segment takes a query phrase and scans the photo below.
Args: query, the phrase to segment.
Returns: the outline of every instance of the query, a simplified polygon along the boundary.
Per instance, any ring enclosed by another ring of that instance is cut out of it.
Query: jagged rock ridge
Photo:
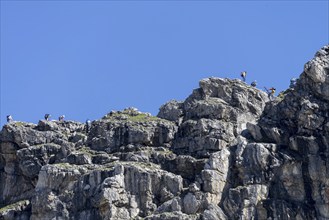
[[[12,122],[4,126],[1,132],[0,165],[0,219],[208,219],[329,219],[329,46],[325,46],[307,63],[294,88],[290,88],[274,101],[269,101],[265,93],[238,80],[215,78],[208,78],[200,81],[200,86],[183,102],[171,101],[161,106],[159,114],[155,117],[132,108],[121,111],[112,111],[101,119],[94,121],[88,133],[84,124],[71,121],[41,121],[37,124],[18,122]]]

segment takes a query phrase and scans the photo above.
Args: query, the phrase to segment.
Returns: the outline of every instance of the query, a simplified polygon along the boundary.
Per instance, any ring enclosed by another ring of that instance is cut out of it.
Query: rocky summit
[[[102,219],[191,220],[272,219],[295,220],[316,219],[329,219],[329,45],[319,50],[305,66],[295,85],[283,92],[274,99],[269,101],[268,94],[239,80],[212,78],[202,79],[199,85],[185,101],[171,101],[161,106],[157,117],[141,112],[134,108],[110,112],[101,119],[93,121],[90,126],[78,122],[68,121],[50,121],[42,120],[37,124],[14,121],[3,126],[0,136],[1,140],[0,157],[0,219],[36,219],[47,220],[74,219],[79,220]]]

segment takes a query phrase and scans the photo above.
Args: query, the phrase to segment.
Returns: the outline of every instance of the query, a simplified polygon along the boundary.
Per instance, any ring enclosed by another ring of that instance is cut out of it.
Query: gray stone
[[[175,100],[172,100],[167,103],[161,106],[159,110],[158,117],[161,118],[171,121],[177,122],[179,124],[181,119],[183,116],[183,102],[179,102]]]
[[[325,46],[317,52],[314,58],[308,62],[293,88],[288,89],[273,100],[269,100],[267,94],[238,80],[224,79],[214,77],[202,79],[199,85],[185,101],[171,101],[160,107],[158,118],[132,107],[119,111],[112,111],[99,120],[93,121],[88,134],[84,123],[69,121],[39,121],[38,125],[16,121],[4,125],[0,133],[0,219],[157,219],[199,220],[226,219],[329,219],[329,113],[329,46]]]
[[[229,219],[227,217],[219,206],[215,205],[209,205],[207,209],[206,209],[202,215],[202,220],[225,220]]]
[[[197,199],[196,195],[192,194],[193,193],[189,193],[184,197],[183,202],[184,212],[187,214],[195,214],[199,209],[201,205],[201,201]]]

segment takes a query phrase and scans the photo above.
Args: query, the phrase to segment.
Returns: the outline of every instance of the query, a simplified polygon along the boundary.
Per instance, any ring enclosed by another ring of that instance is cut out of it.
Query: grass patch
[[[155,121],[160,120],[159,118],[154,116],[150,116],[146,114],[142,114],[144,113],[134,116],[128,116],[128,119],[127,120],[135,122],[140,122]]]
[[[76,152],[85,154],[91,156],[95,155],[95,152],[89,148],[85,146],[77,150],[76,151]]]
[[[121,120],[135,122],[145,122],[156,121],[160,121],[161,119],[155,116],[151,116],[150,114],[146,113],[142,113],[138,111],[127,110],[123,110],[125,111],[112,112],[104,116],[102,119],[113,120]]]
[[[149,162],[134,162],[130,161],[129,165],[130,165],[137,168],[142,168],[143,171],[156,171],[161,170],[160,167],[160,165]]]
[[[60,168],[68,169],[76,167],[75,166],[71,164],[67,163],[57,163],[55,164],[52,165],[59,167]]]
[[[277,97],[279,100],[280,101],[282,101],[288,93],[289,93],[290,89],[286,89],[288,90],[282,91],[280,92]]]
[[[19,121],[15,121],[17,122],[14,122],[14,125],[18,127],[26,126],[25,125],[25,123]]]
[[[30,200],[22,200],[20,201],[19,201],[15,203],[11,204],[1,208],[0,210],[0,214],[1,213],[17,208],[25,205],[28,205],[29,201]]]

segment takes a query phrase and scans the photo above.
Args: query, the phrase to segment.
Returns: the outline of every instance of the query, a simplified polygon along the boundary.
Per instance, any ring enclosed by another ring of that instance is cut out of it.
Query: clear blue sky
[[[56,120],[60,114],[66,114],[66,119],[81,121],[98,119],[111,110],[119,110],[131,106],[156,115],[160,106],[171,99],[183,100],[197,87],[200,79],[212,76],[234,78],[239,78],[239,73],[244,70],[248,71],[247,81],[257,80],[260,88],[275,86],[279,92],[288,88],[290,78],[299,76],[305,63],[313,57],[314,53],[329,42],[328,29],[328,1],[1,1],[1,127],[5,122],[6,115],[11,114],[16,120],[37,123],[45,113],[50,113]]]

